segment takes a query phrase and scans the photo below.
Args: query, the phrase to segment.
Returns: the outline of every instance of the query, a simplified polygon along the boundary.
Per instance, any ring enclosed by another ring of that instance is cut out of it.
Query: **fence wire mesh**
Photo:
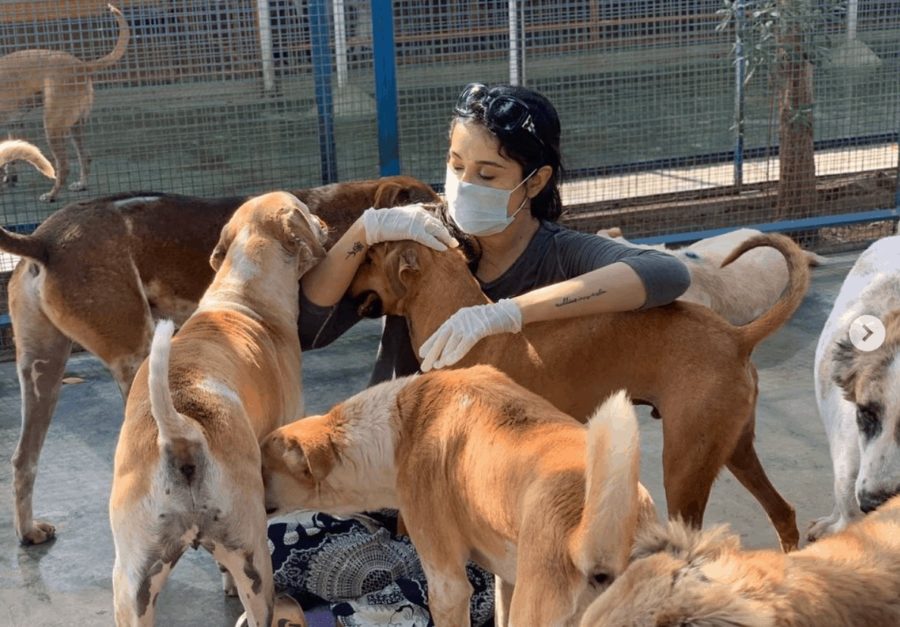
[[[550,0],[465,2],[454,0],[392,1],[401,170],[441,188],[451,106],[466,82],[519,82],[545,93],[561,112],[567,222],[585,231],[617,225],[633,237],[896,207],[900,112],[900,0]],[[26,232],[63,204],[108,193],[141,190],[212,196],[319,185],[330,172],[338,181],[374,177],[380,172],[374,46],[383,33],[373,29],[373,0],[119,0],[130,33],[122,58],[93,74],[93,104],[83,112],[86,150],[93,156],[85,192],[62,189],[55,204],[38,200],[51,183],[19,165],[16,185],[2,189],[0,223]],[[113,51],[121,30],[103,0],[0,1],[0,55],[36,49],[59,51],[89,62]],[[50,106],[76,106],[35,88],[24,95],[10,75],[22,67],[0,56],[0,126],[7,136],[24,138],[51,152],[43,118]],[[331,128],[335,171],[326,171],[324,132]],[[68,184],[78,182],[79,166],[71,144]],[[749,63],[754,52],[769,54],[768,66]],[[25,70],[34,77],[49,70],[41,64]],[[315,68],[325,72],[326,89],[316,82]],[[749,64],[738,63],[740,37]],[[72,84],[86,78],[63,68]],[[0,272],[9,270],[14,259],[0,259]],[[847,237],[846,230],[830,230],[838,239]]]

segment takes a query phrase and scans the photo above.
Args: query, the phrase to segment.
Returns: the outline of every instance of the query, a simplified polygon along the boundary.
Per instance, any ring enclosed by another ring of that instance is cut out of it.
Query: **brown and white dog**
[[[895,497],[877,510],[838,533],[787,555],[772,550],[741,551],[739,538],[722,527],[707,531],[693,530],[676,521],[665,526],[650,524],[639,531],[628,569],[591,605],[582,620],[581,627],[766,627],[891,626],[900,624],[900,497]]]
[[[98,357],[111,372],[125,399],[137,369],[148,353],[156,319],[172,319],[178,326],[190,316],[214,275],[207,261],[225,223],[247,196],[210,199],[139,191],[72,203],[55,212],[30,235],[15,234],[0,228],[0,249],[23,257],[13,273],[8,290],[22,401],[22,431],[13,461],[17,536],[25,544],[39,544],[54,536],[52,524],[32,519],[32,494],[41,446],[46,436],[73,341]],[[365,209],[436,200],[437,196],[428,185],[406,175],[350,182],[290,191],[330,226],[330,241],[336,240]]]
[[[84,131],[93,103],[93,75],[100,70],[110,67],[122,58],[129,42],[130,30],[127,22],[117,7],[108,4],[109,10],[114,14],[119,30],[117,42],[110,53],[95,61],[85,62],[66,52],[41,49],[31,49],[14,52],[0,58],[0,125],[12,121],[24,109],[32,108],[42,98],[44,128],[57,173],[56,180],[51,190],[41,196],[41,201],[53,201],[66,181],[69,173],[69,163],[66,144],[68,139],[72,139],[79,165],[79,180],[69,187],[74,191],[86,190],[90,164],[90,158],[84,145]]]
[[[335,406],[327,415],[304,418],[272,432],[261,445],[267,510],[273,515],[301,507],[344,514],[392,506],[400,510],[428,579],[430,612],[437,627],[469,626],[469,586],[464,565],[471,558],[499,577],[498,624],[517,626],[550,626],[574,624],[586,606],[625,565],[636,527],[656,517],[651,499],[638,480],[639,450],[637,422],[633,407],[624,393],[615,394],[594,412],[587,428],[490,366],[478,366],[393,380],[369,389]]]
[[[176,561],[187,548],[204,546],[231,575],[252,626],[269,626],[273,620],[274,587],[267,541],[259,442],[265,435],[303,412],[300,347],[296,324],[299,306],[295,290],[300,277],[323,257],[326,235],[306,206],[289,193],[275,192],[248,200],[229,220],[209,261],[217,273],[194,313],[173,340],[174,324],[166,320],[157,326],[150,354],[139,370],[126,403],[125,418],[116,451],[109,515],[117,554],[112,578],[117,625],[153,625],[155,600]],[[226,577],[226,591],[233,583]]]
[[[680,259],[691,273],[691,284],[679,300],[704,305],[717,312],[734,325],[747,324],[772,307],[787,286],[789,280],[788,269],[783,257],[778,251],[768,247],[757,248],[747,252],[723,268],[723,261],[743,242],[763,234],[756,229],[742,228],[698,241],[686,247],[672,250],[662,245],[648,245],[634,244],[623,238],[619,228],[598,231],[597,235],[619,241],[635,247],[662,250]],[[810,267],[826,264],[826,259],[814,253],[805,251]]]
[[[729,262],[757,246],[773,246],[787,259],[790,286],[772,308],[748,325],[735,327],[704,306],[681,302],[644,311],[579,317],[525,325],[521,334],[500,334],[484,338],[457,364],[459,368],[481,363],[494,365],[524,387],[538,394],[578,420],[585,421],[599,402],[615,391],[624,388],[637,403],[652,405],[663,422],[663,472],[668,511],[700,527],[713,480],[725,464],[765,508],[786,551],[797,547],[799,538],[794,509],[771,485],[753,447],[758,378],[751,360],[751,352],[760,341],[784,324],[801,303],[808,285],[809,271],[805,253],[786,236],[771,234],[747,240],[730,255]],[[489,303],[458,249],[439,254],[413,242],[394,242],[371,247],[351,286],[351,293],[361,298],[360,312],[367,315],[393,314],[407,317],[414,351],[459,307]]]

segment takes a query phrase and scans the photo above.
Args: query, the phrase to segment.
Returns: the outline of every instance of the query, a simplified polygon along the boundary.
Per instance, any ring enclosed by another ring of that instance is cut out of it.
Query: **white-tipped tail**
[[[202,439],[202,435],[194,424],[180,415],[175,408],[169,385],[169,365],[171,344],[175,326],[171,320],[162,320],[157,324],[152,341],[149,359],[148,383],[151,413],[157,423],[159,432],[158,441],[160,446],[178,440],[193,440]]]
[[[586,486],[585,503],[578,533],[574,534],[571,552],[573,560],[582,572],[589,576],[598,573],[617,574],[626,566],[637,523],[641,497],[639,485],[639,463],[640,459],[638,422],[634,408],[625,391],[620,391],[610,396],[594,413],[588,423],[586,447]]]
[[[0,143],[0,167],[8,163],[21,160],[29,163],[48,178],[55,179],[56,176],[54,168],[37,147],[23,140],[7,140]]]

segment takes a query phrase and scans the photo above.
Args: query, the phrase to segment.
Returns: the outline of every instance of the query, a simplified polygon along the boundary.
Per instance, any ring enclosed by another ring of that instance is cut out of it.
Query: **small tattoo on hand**
[[[576,297],[563,297],[559,302],[555,303],[555,307],[560,307],[571,304],[586,300],[606,293],[606,290],[599,288],[598,290],[590,294],[584,296]]]
[[[363,244],[358,241],[353,244],[351,248],[344,259],[348,259],[353,256],[362,251],[364,248]]]

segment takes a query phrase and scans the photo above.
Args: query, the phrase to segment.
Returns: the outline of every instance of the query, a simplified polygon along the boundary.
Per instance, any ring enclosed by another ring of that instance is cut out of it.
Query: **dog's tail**
[[[169,361],[174,325],[171,320],[163,320],[157,324],[151,346],[149,357],[148,387],[151,413],[158,426],[158,446],[168,468],[181,475],[189,485],[197,473],[197,467],[206,456],[206,440],[201,430],[193,420],[178,413],[175,407],[169,384]]]
[[[0,143],[0,167],[12,162],[20,160],[28,162],[48,178],[55,178],[55,172],[53,167],[36,146],[22,140],[7,140]],[[48,252],[45,244],[34,236],[15,233],[0,227],[0,250],[16,255],[36,260],[43,263],[47,261]]]
[[[4,166],[8,163],[19,160],[26,161],[47,177],[51,179],[56,179],[56,174],[53,165],[49,162],[37,147],[28,142],[21,140],[7,140],[0,143],[0,166]]]
[[[107,68],[113,65],[123,57],[130,39],[130,28],[127,21],[120,10],[111,4],[107,4],[108,8],[114,15],[117,22],[119,31],[117,41],[112,51],[108,54],[94,61],[86,63],[92,72]]]
[[[639,482],[639,434],[636,414],[633,406],[625,391],[619,391],[608,398],[594,413],[588,422],[586,456],[586,489],[584,506],[577,531],[570,536],[569,553],[574,563],[582,573],[599,581],[616,576],[625,568],[642,511],[644,495]]]
[[[751,322],[740,327],[744,348],[749,352],[760,342],[787,322],[800,305],[808,289],[810,277],[809,260],[805,251],[787,236],[775,233],[754,236],[741,243],[722,263],[722,267],[727,266],[747,251],[758,247],[767,246],[777,249],[786,259],[788,271],[788,285],[777,302],[768,310]]]

